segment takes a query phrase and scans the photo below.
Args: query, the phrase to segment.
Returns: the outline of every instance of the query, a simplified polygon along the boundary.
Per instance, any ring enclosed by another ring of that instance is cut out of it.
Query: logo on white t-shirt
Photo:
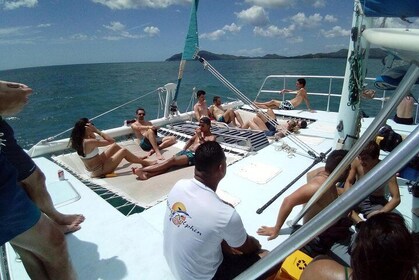
[[[169,219],[175,226],[183,228],[188,229],[193,232],[200,235],[202,234],[200,231],[191,224],[193,218],[189,215],[185,206],[182,202],[175,202],[171,208],[169,202],[167,202],[167,206],[168,206],[171,212],[170,218]]]

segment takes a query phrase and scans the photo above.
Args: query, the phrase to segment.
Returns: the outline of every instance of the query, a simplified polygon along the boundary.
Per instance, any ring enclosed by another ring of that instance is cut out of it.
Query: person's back
[[[215,192],[219,183],[226,173],[226,158],[221,146],[216,142],[211,141],[200,144],[196,152],[196,160],[194,172],[194,179],[181,180],[173,187],[168,196],[166,213],[164,217],[163,242],[164,255],[172,272],[177,279],[232,279],[260,259],[260,244],[254,237],[248,236],[239,215],[232,206],[222,201]]]
[[[229,225],[232,218],[237,219],[238,215],[232,207],[221,201],[217,195],[211,190],[200,182],[194,179],[188,180],[181,180],[174,186],[167,199],[167,206],[164,224],[164,251],[166,259],[173,273],[177,279],[211,279],[222,260],[222,251],[220,245],[224,238],[222,234]],[[240,232],[236,235],[231,237],[238,248],[246,236],[244,232]]]
[[[409,95],[403,98],[403,99],[397,107],[396,115],[394,117],[394,121],[397,123],[403,124],[410,125],[414,123],[413,116],[412,112],[414,104],[414,98]]]
[[[307,212],[304,216],[303,218],[303,222],[305,223],[312,219],[315,216],[325,208],[331,203],[338,197],[338,194],[336,188],[332,187],[327,191],[323,193],[320,197]],[[325,171],[325,167],[321,167],[323,168],[318,169],[318,173],[314,175],[312,179],[311,180],[312,183],[316,184],[316,186],[320,187],[325,182],[329,175],[329,173]]]

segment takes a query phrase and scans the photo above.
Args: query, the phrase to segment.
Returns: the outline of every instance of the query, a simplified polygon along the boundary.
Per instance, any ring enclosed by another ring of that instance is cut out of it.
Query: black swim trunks
[[[396,123],[408,125],[410,125],[414,124],[413,116],[412,118],[401,118],[396,115],[398,114],[396,114],[393,119]]]
[[[19,146],[14,136],[14,132],[12,128],[5,120],[1,119],[0,122],[0,134],[3,133],[2,139],[4,139],[4,146],[2,146],[1,151],[7,158],[10,163],[16,168],[18,173],[17,178],[18,181],[21,181],[29,177],[36,169],[36,165],[29,155]]]

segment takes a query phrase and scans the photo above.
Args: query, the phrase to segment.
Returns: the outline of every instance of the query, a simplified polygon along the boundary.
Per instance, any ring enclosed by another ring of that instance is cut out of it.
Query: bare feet
[[[154,149],[152,149],[148,152],[147,157],[149,157],[155,153]]]
[[[139,168],[134,168],[133,166],[132,170],[133,174],[137,175],[137,180],[146,180],[148,179],[146,175],[146,172],[145,172]]]
[[[79,214],[66,215],[62,215],[59,220],[55,220],[59,228],[64,234],[74,232],[80,229],[81,228],[80,224],[86,219],[83,215]]]
[[[156,156],[157,160],[164,160],[165,159],[163,155],[159,154],[158,156],[156,153]]]

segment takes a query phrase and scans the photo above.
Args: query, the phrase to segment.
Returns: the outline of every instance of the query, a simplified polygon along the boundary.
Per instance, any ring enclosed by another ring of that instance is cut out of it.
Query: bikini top
[[[97,146],[96,148],[91,151],[91,152],[87,154],[83,157],[84,156],[79,156],[83,159],[90,159],[94,157],[99,154],[99,150]]]

